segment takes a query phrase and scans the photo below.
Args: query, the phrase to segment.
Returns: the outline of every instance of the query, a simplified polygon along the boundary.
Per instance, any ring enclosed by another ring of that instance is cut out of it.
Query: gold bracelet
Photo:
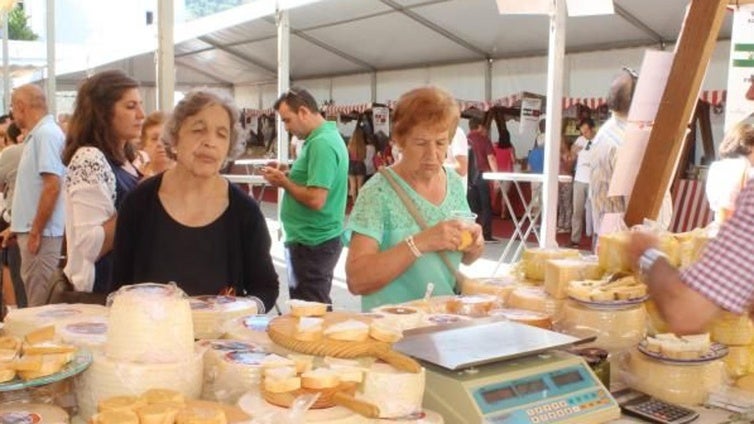
[[[416,258],[418,258],[422,256],[422,252],[418,249],[415,243],[413,236],[410,236],[405,239],[405,241],[412,253]]]

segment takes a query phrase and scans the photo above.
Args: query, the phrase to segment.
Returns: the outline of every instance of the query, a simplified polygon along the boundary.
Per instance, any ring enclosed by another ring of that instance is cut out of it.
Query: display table
[[[501,254],[493,273],[496,273],[503,261],[513,262],[517,261],[529,236],[533,233],[539,243],[539,234],[536,230],[541,216],[541,209],[538,204],[538,200],[533,194],[527,202],[520,183],[544,183],[544,174],[499,172],[487,172],[482,175],[485,180],[503,182],[512,182],[519,199],[524,207],[523,215],[518,219],[513,208],[513,204],[508,193],[503,192],[503,200],[508,210],[514,226],[513,232]],[[573,181],[572,176],[561,176],[557,177],[559,183],[569,183]],[[515,242],[520,242],[517,247]],[[509,254],[513,255],[508,258]]]
[[[267,182],[262,175],[247,175],[227,174],[221,175],[232,183],[241,184],[245,184],[249,185],[249,189],[248,193],[258,202],[261,202],[263,197],[264,191],[267,185]],[[257,195],[255,196],[253,188],[255,186],[259,186],[261,187]]]

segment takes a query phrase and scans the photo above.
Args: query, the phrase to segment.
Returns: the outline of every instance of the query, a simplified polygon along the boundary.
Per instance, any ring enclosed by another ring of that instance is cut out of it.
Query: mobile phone
[[[691,422],[695,420],[699,417],[699,413],[691,409],[661,400],[631,388],[627,388],[611,393],[624,413],[638,417],[648,421],[663,424],[682,424]]]

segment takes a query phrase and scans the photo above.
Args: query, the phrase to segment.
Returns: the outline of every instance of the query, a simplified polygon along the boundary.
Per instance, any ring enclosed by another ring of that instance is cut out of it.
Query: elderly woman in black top
[[[278,278],[273,266],[270,254],[271,241],[263,215],[253,199],[221,176],[219,172],[228,159],[238,156],[243,150],[238,128],[239,112],[231,102],[215,93],[207,91],[195,91],[188,94],[176,107],[164,130],[165,141],[172,145],[177,156],[175,167],[146,180],[126,198],[120,209],[115,238],[115,258],[114,281],[119,285],[146,282],[166,283],[172,281],[190,295],[220,294],[232,289],[238,295],[247,295],[257,297],[268,311],[274,304],[279,292]]]

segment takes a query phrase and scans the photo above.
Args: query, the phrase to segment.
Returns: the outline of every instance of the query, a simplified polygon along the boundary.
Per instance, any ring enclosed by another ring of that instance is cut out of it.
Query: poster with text
[[[521,134],[528,132],[534,132],[536,133],[541,113],[542,100],[538,98],[528,98],[524,97],[521,102],[521,112],[519,132]]]
[[[726,132],[735,125],[743,121],[754,123],[754,79],[754,4],[738,6],[734,14],[731,45],[730,62],[729,66],[726,105],[725,126]]]
[[[375,134],[381,130],[385,135],[390,135],[389,111],[388,107],[380,106],[375,106],[372,108],[373,126],[373,130]]]

